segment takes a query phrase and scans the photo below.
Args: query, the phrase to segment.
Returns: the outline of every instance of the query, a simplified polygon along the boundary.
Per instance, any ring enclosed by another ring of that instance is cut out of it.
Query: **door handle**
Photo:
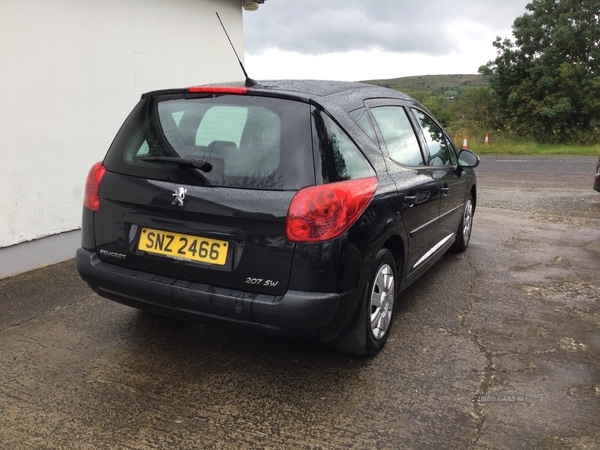
[[[441,188],[441,190],[442,196],[446,197],[448,195],[449,189],[448,187],[443,187],[445,188]]]
[[[413,207],[417,199],[417,196],[405,196],[404,199],[405,204],[409,207]]]

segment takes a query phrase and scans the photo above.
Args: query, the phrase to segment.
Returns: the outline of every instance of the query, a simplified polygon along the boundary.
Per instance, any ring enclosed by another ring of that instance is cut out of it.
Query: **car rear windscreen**
[[[295,190],[314,183],[314,171],[311,140],[310,107],[304,103],[272,98],[232,95],[199,97],[178,95],[143,98],[128,118],[112,144],[105,160],[106,170],[145,178],[183,183],[252,189],[279,190]],[[191,159],[197,167],[203,162],[210,164],[202,170],[188,163]]]

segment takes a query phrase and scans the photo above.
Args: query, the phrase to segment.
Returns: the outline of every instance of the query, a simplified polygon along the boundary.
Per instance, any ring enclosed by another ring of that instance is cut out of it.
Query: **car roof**
[[[335,81],[321,80],[268,80],[261,81],[252,89],[259,90],[271,90],[301,94],[311,97],[323,97],[351,91],[356,91],[367,92],[371,95],[382,95],[387,97],[391,96],[405,98],[407,97],[401,92],[375,85],[358,82]]]
[[[338,107],[343,106],[348,110],[361,107],[365,99],[378,98],[389,98],[415,102],[413,98],[399,91],[367,83],[323,80],[291,80],[270,80],[258,81],[255,86],[248,88],[248,94],[291,98],[308,102],[312,101],[324,105],[334,105]],[[142,97],[188,92],[186,88],[166,90],[154,91],[146,93]],[[244,81],[239,82],[219,83],[210,84],[204,86],[245,87]]]

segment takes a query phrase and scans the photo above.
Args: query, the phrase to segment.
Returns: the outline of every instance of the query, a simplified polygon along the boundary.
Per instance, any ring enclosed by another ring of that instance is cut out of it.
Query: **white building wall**
[[[243,79],[243,75],[215,14],[219,13],[239,54],[243,56],[242,9],[238,0],[0,0],[0,277],[21,271],[22,267],[11,267],[11,262],[19,251],[18,244],[77,229],[80,225],[84,183],[89,169],[97,161],[102,159],[116,132],[143,92],[158,89]],[[29,244],[22,249],[32,260],[26,269],[53,262],[35,258],[35,246]],[[76,245],[65,253],[74,255]]]

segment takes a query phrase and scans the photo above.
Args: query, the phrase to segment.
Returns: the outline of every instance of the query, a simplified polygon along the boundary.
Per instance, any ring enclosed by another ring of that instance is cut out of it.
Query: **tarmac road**
[[[391,336],[384,350],[374,358],[350,357],[305,344],[153,317],[95,296],[77,276],[72,261],[0,280],[0,449],[193,449],[249,449],[552,448],[600,449],[600,194],[591,189],[595,158],[555,158],[513,163],[487,156],[478,169],[480,187],[471,245],[465,254],[449,254],[402,295]]]

